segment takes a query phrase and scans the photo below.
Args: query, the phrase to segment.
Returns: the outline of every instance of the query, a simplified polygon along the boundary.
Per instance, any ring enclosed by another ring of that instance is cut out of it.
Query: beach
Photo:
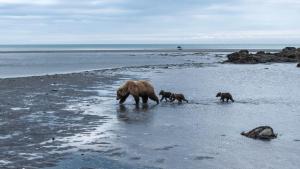
[[[299,70],[294,63],[272,63],[249,65],[223,63],[231,50],[191,50],[185,51],[121,51],[41,52],[6,52],[0,54],[1,87],[0,104],[0,168],[45,168],[49,169],[98,168],[124,169],[153,168],[179,169],[210,168],[226,169],[281,168],[297,169],[300,164],[298,159],[300,139],[300,135],[297,129],[300,124],[300,115]],[[158,105],[151,101],[137,109],[131,96],[123,105],[119,105],[116,99],[116,90],[127,80],[139,80],[141,79],[151,81],[157,94],[161,90],[183,93],[190,102],[181,104],[162,102]],[[240,135],[241,131],[247,131],[262,125],[270,125],[278,135],[277,139],[270,141],[263,141],[247,138]],[[222,103],[215,97],[217,92],[230,91],[236,101],[232,103]]]

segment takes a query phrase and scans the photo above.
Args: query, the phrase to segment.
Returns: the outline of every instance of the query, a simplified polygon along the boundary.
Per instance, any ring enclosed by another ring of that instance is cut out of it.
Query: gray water
[[[281,49],[287,46],[299,46],[299,44],[15,44],[5,45],[1,44],[0,47],[0,52],[7,51],[54,51],[59,50],[57,51],[66,50],[152,50],[173,49],[177,49],[177,46],[181,46],[184,49]]]
[[[271,52],[280,50],[287,46],[300,46],[296,44],[186,44],[180,45],[184,49],[178,52],[176,44],[46,44],[42,45],[0,45],[0,78],[17,77],[42,75],[51,74],[71,73],[84,71],[125,67],[132,66],[141,66],[149,64],[176,64],[185,62],[185,60],[177,56],[196,55],[201,55],[210,53],[215,54],[219,53],[226,54],[243,49],[249,49],[252,51],[266,50]]]
[[[123,52],[114,51],[110,52],[69,52],[63,53],[59,52],[25,53],[27,52],[15,53],[0,53],[0,78],[1,78],[31,76],[53,74],[70,73],[91,70],[108,69],[135,66],[142,66],[150,64],[154,65],[163,64],[175,64],[188,62],[193,59],[194,60],[202,56],[210,57],[216,54],[223,54],[227,52],[209,52],[211,53],[203,52],[134,52]]]
[[[300,94],[299,90],[300,82],[300,70],[293,64],[269,64],[247,65],[220,64],[227,57],[225,52],[189,53],[168,52],[170,53],[138,53],[128,54],[112,53],[76,54],[72,53],[60,55],[46,54],[33,53],[18,55],[12,54],[1,61],[2,77],[11,76],[56,73],[74,71],[74,64],[77,71],[102,68],[123,67],[122,69],[111,69],[110,72],[123,75],[127,77],[110,84],[103,82],[92,90],[98,91],[98,96],[91,98],[94,102],[80,101],[72,102],[65,110],[77,112],[88,115],[109,117],[105,124],[96,124],[89,129],[60,138],[56,138],[57,146],[61,148],[61,154],[68,153],[51,169],[96,168],[126,169],[141,168],[193,169],[197,168],[241,169],[280,169],[284,168],[295,169],[299,168],[300,136],[298,129],[300,125]],[[115,90],[127,79],[147,79],[154,85],[157,93],[162,89],[173,92],[183,93],[190,102],[181,104],[163,102],[158,105],[150,101],[149,105],[136,108],[131,96],[122,107],[115,99]],[[277,139],[269,141],[254,140],[239,135],[243,131],[247,131],[261,125],[270,125],[278,135]],[[226,91],[231,92],[236,102],[232,103],[221,103],[215,96],[218,91]],[[0,159],[0,164],[7,162]],[[39,154],[41,159],[42,162],[44,156]],[[17,63],[14,68],[11,63]],[[66,88],[72,88],[71,84]],[[32,152],[33,157],[36,152]]]
[[[112,119],[106,130],[110,131],[109,137],[102,139],[96,133],[100,133],[102,126],[96,132],[85,137],[90,142],[104,140],[115,147],[104,161],[102,155],[98,157],[96,152],[80,157],[73,155],[70,160],[63,161],[56,168],[72,168],[75,162],[77,167],[106,168],[120,168],[117,164],[128,164],[122,168],[139,168],[145,166],[153,168],[184,169],[206,168],[231,169],[252,169],[256,168],[265,169],[269,168],[276,169],[286,168],[293,169],[299,168],[300,136],[298,129],[300,125],[300,95],[299,91],[300,81],[300,71],[292,64],[281,64],[239,65],[212,63],[208,65],[197,67],[171,67],[167,69],[149,69],[133,68],[122,72],[138,79],[144,78],[150,80],[155,87],[157,92],[161,89],[174,92],[184,93],[190,102],[182,104],[161,102],[157,107],[153,101],[147,106],[136,109],[132,98],[128,99],[123,106],[118,105],[115,99],[115,89],[124,82],[118,82],[113,86],[99,92],[99,97],[108,99],[99,105],[94,105],[86,111],[111,115]],[[270,125],[278,135],[277,139],[270,141],[253,140],[239,135],[243,131],[247,131],[261,125]],[[218,91],[230,91],[237,102],[231,103],[221,103],[215,96]],[[70,145],[80,142],[81,138],[72,137]],[[84,149],[85,146],[78,143],[78,147]]]

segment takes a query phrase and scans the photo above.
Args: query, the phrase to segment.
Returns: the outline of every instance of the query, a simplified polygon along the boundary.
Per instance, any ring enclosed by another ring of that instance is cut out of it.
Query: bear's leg
[[[234,100],[231,96],[230,100],[233,102],[234,102]]]
[[[170,98],[170,102],[174,102],[175,99],[174,98]]]
[[[127,94],[123,97],[121,98],[119,102],[120,104],[124,103],[127,98],[130,94],[129,92],[128,94]]]
[[[150,95],[149,98],[154,101],[156,101],[157,104],[159,104],[159,100],[157,96],[154,94],[152,95]]]
[[[142,97],[143,103],[147,103],[148,101],[148,96],[144,96]]]
[[[223,97],[221,97],[222,102],[226,101],[225,100],[225,98]]]
[[[187,101],[184,97],[184,99],[182,99],[188,103],[188,99]]]
[[[229,98],[226,98],[226,102],[230,101],[229,100]]]
[[[137,106],[138,104],[139,106],[139,96],[133,96],[135,100]]]
[[[161,100],[159,101],[161,101],[165,98],[166,100],[166,97],[162,96]]]
[[[165,101],[168,102],[167,96],[166,98],[165,96]]]

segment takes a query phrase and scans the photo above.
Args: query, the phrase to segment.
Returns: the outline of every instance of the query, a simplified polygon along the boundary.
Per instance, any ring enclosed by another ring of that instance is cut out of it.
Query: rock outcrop
[[[300,57],[300,48],[290,47],[286,47],[281,51],[277,53],[267,53],[263,51],[259,51],[256,53],[251,53],[247,50],[240,50],[239,52],[235,52],[231,54],[227,55],[228,60],[224,62],[226,62],[240,64],[248,64],[267,63],[278,63],[291,62],[295,62],[299,61]]]

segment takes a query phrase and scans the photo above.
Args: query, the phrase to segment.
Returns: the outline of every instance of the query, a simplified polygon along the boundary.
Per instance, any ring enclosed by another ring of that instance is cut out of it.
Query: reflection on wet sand
[[[154,109],[157,105],[153,105],[143,104],[140,106],[130,105],[126,105],[120,104],[117,109],[117,114],[118,120],[126,122],[134,122],[132,121],[139,122],[144,122],[148,121],[152,118],[153,114],[154,113],[149,113],[150,111]]]

